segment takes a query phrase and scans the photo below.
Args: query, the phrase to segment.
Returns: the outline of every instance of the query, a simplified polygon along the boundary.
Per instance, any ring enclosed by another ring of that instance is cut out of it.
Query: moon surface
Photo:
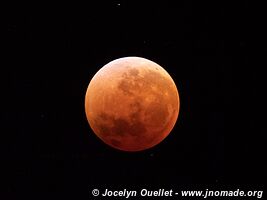
[[[90,82],[86,92],[85,101],[85,108],[86,116],[90,126],[95,134],[106,144],[117,149],[125,151],[139,151],[148,149],[158,144],[167,137],[173,128],[177,120],[180,106],[178,91],[174,82],[170,75],[159,65],[147,59],[139,57],[123,57],[110,62],[101,68],[94,76]]]

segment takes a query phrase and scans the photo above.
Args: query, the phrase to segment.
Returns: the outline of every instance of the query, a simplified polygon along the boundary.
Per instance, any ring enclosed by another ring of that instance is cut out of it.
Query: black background
[[[88,196],[88,186],[117,183],[134,185],[141,184],[151,185],[205,183],[210,184],[245,183],[262,183],[264,175],[262,136],[263,132],[259,127],[261,120],[257,112],[261,109],[258,94],[264,92],[258,88],[260,84],[254,56],[256,49],[251,47],[258,40],[251,41],[251,24],[250,5],[245,1],[235,5],[186,1],[172,3],[167,1],[148,3],[118,1],[102,2],[97,3],[50,5],[12,5],[8,13],[8,61],[6,66],[7,90],[4,118],[5,133],[10,137],[5,153],[12,177],[9,187],[10,194],[26,194],[59,197],[67,196],[79,199]],[[135,153],[128,153],[115,150],[102,143],[92,132],[85,117],[84,100],[86,89],[93,75],[105,64],[117,58],[126,56],[137,56],[144,57],[156,62],[165,68],[173,78],[179,91],[181,107],[177,123],[170,135],[159,145],[149,150]]]

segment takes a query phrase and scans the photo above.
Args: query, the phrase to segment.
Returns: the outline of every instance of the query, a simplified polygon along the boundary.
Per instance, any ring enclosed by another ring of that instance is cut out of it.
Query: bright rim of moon
[[[147,59],[139,57],[123,57],[110,62],[101,68],[94,76],[90,82],[86,92],[85,101],[85,109],[87,119],[94,133],[105,143],[117,149],[125,151],[139,151],[148,149],[158,144],[167,137],[173,128],[177,120],[180,106],[178,91],[174,82],[170,75],[159,65]]]

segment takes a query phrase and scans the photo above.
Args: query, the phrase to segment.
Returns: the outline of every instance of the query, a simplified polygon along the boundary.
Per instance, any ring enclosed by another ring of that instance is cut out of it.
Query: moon
[[[112,147],[124,151],[141,151],[155,146],[165,139],[169,134],[173,128],[177,120],[180,106],[179,94],[176,86],[170,75],[159,65],[154,62],[144,58],[138,57],[124,57],[112,61],[101,68],[92,78],[87,89],[85,97],[85,110],[87,119],[92,130],[103,142]]]

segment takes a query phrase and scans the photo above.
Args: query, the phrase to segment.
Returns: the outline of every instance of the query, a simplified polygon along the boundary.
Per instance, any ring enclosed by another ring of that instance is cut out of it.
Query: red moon
[[[86,92],[85,101],[85,108],[86,116],[90,126],[95,134],[106,144],[114,148],[125,151],[141,151],[152,147],[158,144],[167,137],[173,128],[177,120],[180,106],[179,94],[175,84],[170,75],[159,65],[147,59],[139,57],[123,57],[110,62],[101,68],[94,76],[90,82]]]

